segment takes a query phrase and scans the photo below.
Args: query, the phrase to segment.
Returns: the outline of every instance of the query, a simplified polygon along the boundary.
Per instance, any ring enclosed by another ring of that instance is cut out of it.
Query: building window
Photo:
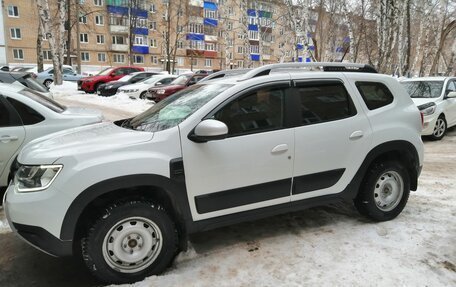
[[[149,23],[149,29],[152,30],[156,30],[156,23],[157,22],[153,21]]]
[[[183,49],[184,47],[184,45],[183,41],[178,41],[177,44],[177,48],[179,49]]]
[[[11,28],[10,31],[11,35],[11,39],[21,39],[21,32],[20,28]]]
[[[144,56],[142,55],[134,55],[134,63],[136,64],[140,64],[144,63]]]
[[[52,60],[52,52],[49,50],[44,50],[43,53],[43,60],[50,61],[48,60]]]
[[[23,60],[24,58],[23,54],[23,50],[21,49],[13,49],[13,58],[17,60]]]
[[[90,61],[90,54],[87,52],[81,52],[81,61],[86,62]]]
[[[88,43],[88,34],[86,33],[81,33],[80,36],[80,42],[83,43]]]
[[[85,15],[83,15],[79,17],[79,23],[86,24],[87,24],[87,16]]]
[[[134,41],[134,45],[140,45],[142,46],[147,45],[147,36],[141,35],[136,35]]]
[[[153,4],[150,4],[149,8],[149,12],[154,13],[156,13],[156,8],[155,4],[151,3]]]
[[[176,59],[178,67],[179,66],[184,66],[184,58],[182,57],[177,57]]]
[[[206,43],[205,46],[205,50],[210,51],[216,51],[216,47],[214,43]]]
[[[244,54],[244,47],[242,46],[238,46],[237,49],[237,53],[242,54]]]
[[[11,17],[19,17],[19,13],[18,8],[17,6],[9,5],[8,8],[8,16]]]
[[[184,31],[184,27],[182,25],[178,25],[177,30],[178,33],[180,33]]]
[[[96,35],[97,43],[98,44],[104,44],[105,42],[105,40],[104,35]]]
[[[189,32],[191,33],[195,33],[202,34],[203,32],[203,25],[198,23],[190,23],[189,26]]]
[[[227,26],[227,30],[232,30],[233,28],[233,23],[232,22],[228,22]]]
[[[158,57],[156,56],[151,56],[151,62],[154,64],[158,64]]]
[[[100,25],[100,26],[104,25],[104,17],[101,15],[96,15],[95,17],[95,21],[96,25]]]
[[[94,0],[94,5],[97,6],[103,6],[103,0]]]
[[[259,53],[259,46],[257,45],[251,45],[250,48],[250,53],[257,54]]]
[[[121,36],[114,35],[113,37],[112,35],[112,44],[121,45],[122,45],[126,44],[125,37]]]
[[[255,31],[249,30],[249,39],[254,40],[259,40],[259,35],[258,31]]]
[[[198,64],[198,59],[194,58],[192,59],[191,60],[191,65],[193,66],[197,66]]]
[[[106,62],[106,54],[104,53],[98,53],[97,56],[99,62]]]
[[[217,11],[213,10],[204,9],[204,17],[207,18],[213,19],[217,19]]]
[[[119,16],[112,14],[111,14],[109,19],[109,23],[110,25],[121,26],[127,26],[128,20],[129,19],[125,16]]]
[[[244,68],[244,61],[242,60],[238,60],[237,63],[237,67],[240,68]]]
[[[208,67],[212,67],[212,59],[205,59],[205,66]]]
[[[121,54],[114,54],[113,57],[113,62],[116,63],[124,63],[125,61],[125,55]]]
[[[150,47],[155,48],[157,48],[157,40],[155,39],[150,39]]]

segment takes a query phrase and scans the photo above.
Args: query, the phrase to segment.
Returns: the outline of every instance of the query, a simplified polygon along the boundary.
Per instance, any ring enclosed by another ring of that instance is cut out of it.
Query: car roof
[[[445,81],[446,79],[450,79],[454,77],[447,77],[437,76],[435,77],[423,77],[407,79],[402,80],[402,82],[420,81]]]
[[[0,89],[1,91],[12,92],[16,93],[21,91],[27,87],[5,83],[0,83]]]

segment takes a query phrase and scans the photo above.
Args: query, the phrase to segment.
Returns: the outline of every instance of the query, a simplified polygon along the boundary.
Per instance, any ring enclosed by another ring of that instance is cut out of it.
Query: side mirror
[[[193,141],[199,143],[215,140],[220,140],[226,138],[228,132],[228,128],[225,123],[220,121],[211,119],[206,119],[208,120],[204,120],[197,125],[193,131],[189,134],[188,138]]]
[[[445,98],[456,98],[456,91],[449,91],[446,96]]]
[[[110,76],[111,77],[115,77],[117,75],[115,73],[111,73]]]
[[[159,86],[163,84],[161,82],[157,82],[156,81],[155,86]]]

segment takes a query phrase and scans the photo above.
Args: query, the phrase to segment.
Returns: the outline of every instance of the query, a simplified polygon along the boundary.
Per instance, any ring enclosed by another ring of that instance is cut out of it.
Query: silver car
[[[0,189],[8,184],[9,176],[14,160],[22,147],[27,143],[37,138],[48,134],[66,129],[89,124],[101,122],[103,117],[100,111],[81,108],[65,107],[33,90],[16,85],[0,84]]]

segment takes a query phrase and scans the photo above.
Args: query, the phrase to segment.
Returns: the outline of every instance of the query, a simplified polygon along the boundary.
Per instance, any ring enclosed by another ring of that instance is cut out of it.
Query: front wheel
[[[49,79],[45,80],[43,83],[48,89],[53,81]]]
[[[96,277],[106,283],[130,283],[144,279],[145,277],[161,273],[168,267],[177,251],[178,238],[174,223],[162,207],[151,203],[140,201],[131,201],[129,202],[115,204],[106,209],[105,213],[91,227],[87,237],[82,242],[82,255],[87,266]]]
[[[139,98],[144,100],[145,98],[146,100],[146,95],[147,91],[143,91],[143,93],[142,91],[139,97]]]
[[[447,124],[445,119],[441,114],[438,119],[436,121],[433,133],[430,137],[434,140],[441,140],[444,136],[446,132],[447,128]]]
[[[385,221],[393,219],[401,213],[407,202],[410,191],[410,182],[408,173],[403,165],[396,161],[384,161],[372,165],[366,175],[364,179],[359,192],[354,202],[356,207],[360,213],[376,221]]]

